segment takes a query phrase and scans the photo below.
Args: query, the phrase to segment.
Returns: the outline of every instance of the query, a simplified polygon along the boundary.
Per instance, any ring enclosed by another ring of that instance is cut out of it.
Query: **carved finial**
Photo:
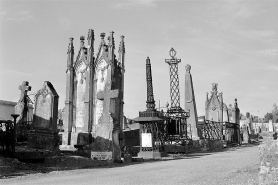
[[[237,99],[236,97],[235,99],[234,108],[238,108]]]
[[[150,64],[150,60],[149,57],[147,57],[146,62],[146,64]]]
[[[176,51],[172,48],[174,47],[172,47],[169,52],[170,58],[171,56],[173,60],[174,59],[176,55]]]
[[[218,84],[216,83],[212,83],[212,91],[217,91]]]
[[[188,63],[185,67],[186,71],[186,73],[190,73],[191,67]]]
[[[125,49],[124,40],[124,36],[123,35],[119,37],[121,38],[121,39],[119,47],[119,51],[117,52],[122,53],[120,52],[125,53]]]
[[[101,39],[104,40],[105,34],[104,32],[100,34]]]
[[[69,53],[74,51],[73,42],[73,38],[69,38],[69,42],[68,51],[68,55]]]
[[[108,38],[109,42],[109,46],[115,48],[114,39],[113,34],[115,33],[112,31],[111,30],[110,35]]]
[[[84,47],[84,42],[85,38],[86,37],[82,36],[80,38],[80,47]]]
[[[88,44],[91,48],[93,44],[94,39],[95,41],[94,36],[94,30],[90,29],[89,30],[87,40],[88,40]]]

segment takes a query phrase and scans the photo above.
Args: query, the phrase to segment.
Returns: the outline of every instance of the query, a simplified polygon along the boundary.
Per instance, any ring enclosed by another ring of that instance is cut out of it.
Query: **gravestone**
[[[28,134],[28,139],[27,143],[29,147],[50,150],[54,150],[58,149],[58,145],[59,139],[57,129],[58,106],[58,101],[59,97],[56,91],[51,83],[45,80],[43,87],[39,90],[35,96],[35,107],[33,119],[33,123],[30,130]]]
[[[244,125],[243,125],[242,129],[243,139],[242,143],[247,144],[245,143],[250,143],[249,132],[248,126]]]
[[[274,129],[272,120],[269,120],[269,132],[274,132],[275,130]]]

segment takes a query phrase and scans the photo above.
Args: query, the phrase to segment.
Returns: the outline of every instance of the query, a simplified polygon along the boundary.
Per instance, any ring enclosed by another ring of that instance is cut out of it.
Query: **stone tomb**
[[[101,42],[98,50],[94,48],[94,31],[90,28],[87,39],[89,43],[85,45],[85,37],[81,35],[80,42],[80,48],[76,59],[74,55],[73,38],[70,38],[69,48],[68,49],[67,76],[66,95],[64,121],[65,131],[63,134],[63,145],[59,148],[70,148],[75,147],[81,149],[85,149],[91,153],[92,158],[99,159],[106,159],[110,160],[112,154],[112,160],[117,161],[121,160],[121,154],[119,142],[119,134],[121,130],[123,122],[123,101],[124,71],[124,57],[125,53],[124,38],[125,37],[121,36],[118,59],[116,59],[115,51],[115,46],[113,32],[111,32],[108,38],[108,43],[105,42],[105,33],[101,33]],[[95,50],[99,51],[94,55]]]
[[[53,86],[49,81],[45,81],[43,87],[39,90],[35,96],[35,107],[33,119],[33,123],[30,130],[28,134],[28,139],[27,143],[29,147],[49,150],[53,150],[58,149],[58,143],[59,141],[57,129],[58,102],[59,97]]]

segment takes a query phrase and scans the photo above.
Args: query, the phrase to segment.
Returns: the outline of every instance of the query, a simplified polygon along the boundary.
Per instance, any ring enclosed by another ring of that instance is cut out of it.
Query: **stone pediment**
[[[220,102],[218,98],[216,93],[213,93],[208,104],[208,107],[214,108],[212,107],[216,108],[219,108],[220,106]]]

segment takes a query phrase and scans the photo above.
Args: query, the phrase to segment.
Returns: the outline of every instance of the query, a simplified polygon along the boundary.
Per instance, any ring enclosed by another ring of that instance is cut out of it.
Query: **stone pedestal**
[[[167,153],[165,152],[149,151],[141,151],[138,153],[138,157],[140,157],[144,159],[154,159],[158,158],[167,157]]]
[[[55,150],[59,148],[59,137],[57,133],[50,133],[37,131],[31,130],[28,134],[28,147],[42,149],[51,150]]]

